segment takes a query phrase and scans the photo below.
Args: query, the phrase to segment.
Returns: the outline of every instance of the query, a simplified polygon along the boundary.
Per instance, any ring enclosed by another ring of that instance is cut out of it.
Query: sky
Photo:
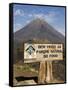
[[[59,32],[63,34],[65,37],[65,7],[58,7],[54,6],[56,7],[50,6],[41,6],[31,5],[27,5],[23,4],[25,5],[21,4],[13,4],[13,31],[15,32],[19,30],[25,26],[33,20],[37,18],[43,19],[52,26]]]

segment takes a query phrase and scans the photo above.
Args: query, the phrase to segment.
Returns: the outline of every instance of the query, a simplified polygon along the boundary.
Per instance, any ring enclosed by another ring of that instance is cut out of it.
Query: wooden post
[[[46,82],[51,83],[53,79],[52,68],[52,61],[47,61],[47,73]]]
[[[46,62],[44,61],[42,62],[40,62],[39,72],[38,79],[38,84],[45,84],[46,76]]]

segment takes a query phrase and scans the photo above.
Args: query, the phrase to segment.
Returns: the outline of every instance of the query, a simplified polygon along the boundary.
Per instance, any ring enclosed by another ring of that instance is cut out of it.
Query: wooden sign
[[[26,63],[30,62],[34,62],[45,61],[58,60],[63,60],[63,44],[36,44],[32,43],[34,44],[25,43],[24,46],[24,62],[28,62]]]

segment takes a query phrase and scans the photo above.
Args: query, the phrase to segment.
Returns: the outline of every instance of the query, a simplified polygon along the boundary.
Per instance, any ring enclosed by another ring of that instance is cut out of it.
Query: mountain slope
[[[62,43],[60,42],[64,43],[65,41],[65,39],[63,35],[55,30],[54,28],[45,21],[40,19],[36,19],[32,21],[27,25],[25,27],[14,33],[14,39],[20,42],[22,42],[26,40],[34,40],[32,39],[41,40],[45,40],[45,39],[49,41],[55,43],[53,42],[58,42]]]

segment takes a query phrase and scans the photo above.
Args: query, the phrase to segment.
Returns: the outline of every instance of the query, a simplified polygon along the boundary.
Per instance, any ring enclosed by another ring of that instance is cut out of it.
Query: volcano
[[[36,19],[32,21],[27,25],[21,29],[15,32],[14,35],[14,40],[20,42],[31,40],[46,40],[50,42],[51,43],[64,43],[65,42],[65,38],[61,33],[56,30],[58,29],[55,30],[52,26],[42,19],[36,18],[38,19]]]

